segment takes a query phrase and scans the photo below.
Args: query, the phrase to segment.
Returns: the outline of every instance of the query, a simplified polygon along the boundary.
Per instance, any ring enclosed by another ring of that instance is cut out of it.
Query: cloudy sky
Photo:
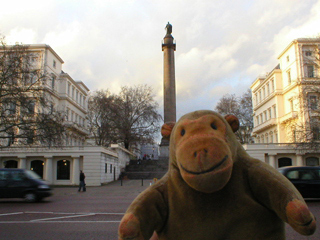
[[[194,110],[205,109],[214,109],[217,102],[224,94],[233,93],[240,95],[247,90],[258,75],[272,70],[277,64],[277,56],[295,38],[318,36],[320,29],[320,0],[170,0],[28,0],[2,1],[0,11],[0,34],[6,37],[7,43],[13,44],[18,41],[24,44],[42,43],[50,45],[64,61],[63,70],[76,80],[81,80],[93,91],[100,89],[108,89],[116,93],[121,86],[143,84],[152,85],[156,101],[160,104],[159,112],[162,113],[163,79],[163,53],[161,49],[161,43],[166,32],[164,28],[169,20],[173,27],[173,36],[177,45],[175,55],[177,94],[177,117]]]

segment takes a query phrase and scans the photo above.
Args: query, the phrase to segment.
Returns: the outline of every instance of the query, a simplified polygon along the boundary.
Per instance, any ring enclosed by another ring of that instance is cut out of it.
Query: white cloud
[[[0,9],[0,22],[5,24],[0,25],[0,33],[13,43],[17,42],[30,43],[45,43],[51,46],[65,62],[63,69],[74,79],[83,81],[92,91],[103,88],[118,91],[121,86],[128,85],[147,84],[152,86],[158,102],[162,106],[163,53],[161,49],[161,42],[165,34],[164,27],[169,20],[173,25],[173,35],[177,44],[175,55],[176,63],[177,103],[179,114],[202,108],[212,108],[224,93],[238,93],[245,91],[259,74],[272,70],[277,63],[276,57],[294,38],[317,35],[320,22],[320,0],[261,0],[227,1],[213,0],[203,1],[179,0],[175,1],[123,0],[105,0],[82,1],[67,0],[29,1],[19,0],[12,2],[5,2]]]
[[[29,29],[16,27],[16,28],[11,29],[8,35],[4,36],[6,37],[6,43],[9,44],[21,43],[25,44],[34,43],[37,38],[37,32],[33,29]]]

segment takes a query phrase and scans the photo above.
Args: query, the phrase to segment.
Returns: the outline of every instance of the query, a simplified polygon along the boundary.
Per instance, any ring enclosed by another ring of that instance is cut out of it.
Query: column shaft
[[[52,158],[46,158],[45,168],[46,180],[47,181],[51,184],[53,184],[53,162]]]
[[[73,160],[73,172],[72,176],[73,176],[72,180],[72,184],[76,185],[79,184],[79,180],[80,168],[80,161],[79,157],[74,157]]]

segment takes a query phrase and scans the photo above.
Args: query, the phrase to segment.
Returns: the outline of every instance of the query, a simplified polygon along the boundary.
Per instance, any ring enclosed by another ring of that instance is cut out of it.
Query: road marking
[[[64,212],[42,212],[32,211],[29,211],[25,212],[20,212],[22,213],[31,214],[29,213],[34,214],[64,214],[68,215],[83,214],[88,214],[105,215],[123,215],[126,213],[105,213],[107,212],[103,213],[99,212],[100,213],[94,213],[80,212],[76,213]]]
[[[96,214],[83,214],[81,215],[70,216],[58,217],[48,218],[40,219],[30,220],[30,222],[43,221],[56,219],[71,218],[79,217],[88,216],[92,216]]]
[[[122,221],[34,221],[30,220],[32,221],[0,221],[0,224],[13,224],[30,223],[34,224],[43,223],[119,223]]]
[[[23,214],[25,212],[16,212],[12,213],[8,213],[0,214],[0,216],[4,216],[11,215]]]

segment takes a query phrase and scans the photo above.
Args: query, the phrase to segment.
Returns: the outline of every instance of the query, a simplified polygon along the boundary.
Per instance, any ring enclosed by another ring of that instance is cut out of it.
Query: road
[[[88,187],[86,192],[77,192],[77,188],[65,187],[67,188],[55,188],[54,195],[39,203],[25,203],[21,200],[16,200],[0,199],[0,239],[3,240],[30,240],[37,239],[50,240],[57,239],[61,240],[68,239],[98,240],[102,239],[113,240],[117,239],[117,229],[120,221],[126,209],[135,197],[141,192],[148,187],[150,181],[144,181],[144,186],[138,181],[129,180],[124,182],[122,187],[119,181],[100,187]],[[288,240],[320,240],[320,231],[309,237],[304,237],[298,234],[288,226],[286,226]],[[313,213],[320,218],[320,200],[316,201],[306,201]],[[318,222],[318,229],[320,228]]]

